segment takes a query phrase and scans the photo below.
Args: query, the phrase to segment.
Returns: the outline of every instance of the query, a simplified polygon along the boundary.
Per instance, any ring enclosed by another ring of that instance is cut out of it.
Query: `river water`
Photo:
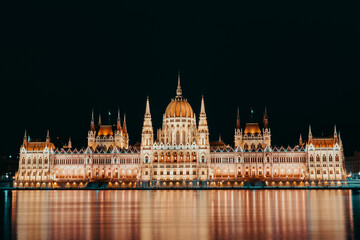
[[[199,190],[123,190],[113,191],[109,190],[99,191],[33,190],[35,191],[0,191],[0,197],[1,239],[148,239],[152,240],[165,239],[180,239],[184,240],[197,239],[317,239],[360,239],[360,195],[350,190]]]

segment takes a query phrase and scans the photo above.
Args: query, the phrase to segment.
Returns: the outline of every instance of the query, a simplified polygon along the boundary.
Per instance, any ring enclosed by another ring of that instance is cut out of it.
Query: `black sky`
[[[171,98],[175,96],[177,71],[181,69],[183,93],[187,98],[198,116],[201,97],[204,93],[211,140],[217,140],[220,133],[226,143],[233,144],[233,137],[237,105],[240,109],[242,126],[250,116],[250,107],[254,108],[257,119],[261,121],[263,109],[267,106],[274,145],[296,145],[301,132],[306,139],[310,123],[315,136],[332,135],[335,122],[342,137],[346,154],[350,154],[356,149],[360,149],[359,107],[360,103],[359,72],[359,42],[360,18],[358,5],[333,1],[321,3],[309,3],[289,1],[278,3],[255,1],[242,1],[236,4],[217,2],[190,3],[167,1],[160,3],[133,1],[117,3],[90,2],[70,3],[48,1],[39,3],[29,3],[0,6],[0,41],[1,119],[0,153],[11,154],[17,153],[26,128],[32,138],[45,138],[46,130],[50,129],[51,137],[72,138],[73,144],[78,147],[85,146],[92,108],[105,114],[110,109],[114,115],[117,108],[126,113],[131,145],[140,140],[146,96],[149,95],[154,129],[161,127],[162,115]]]

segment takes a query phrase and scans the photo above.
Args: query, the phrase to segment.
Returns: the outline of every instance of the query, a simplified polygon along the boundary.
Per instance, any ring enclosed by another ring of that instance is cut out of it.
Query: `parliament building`
[[[61,149],[56,148],[51,141],[48,130],[46,140],[42,142],[29,140],[26,131],[20,150],[19,167],[14,180],[14,187],[84,187],[90,182],[106,182],[108,188],[135,187],[145,186],[149,187],[214,186],[243,186],[249,183],[260,182],[269,186],[293,186],[340,185],[346,177],[342,140],[335,126],[332,137],[323,138],[313,137],[310,126],[307,141],[303,141],[300,135],[298,146],[290,147],[276,147],[271,145],[271,131],[266,110],[261,124],[251,121],[245,124],[240,123],[239,110],[234,133],[234,146],[227,145],[220,140],[216,142],[210,142],[204,98],[202,96],[200,113],[198,119],[187,99],[183,97],[180,81],[180,74],[178,74],[178,84],[175,96],[168,105],[163,115],[162,128],[157,130],[155,140],[149,98],[146,101],[142,132],[141,143],[133,146],[129,146],[129,134],[127,129],[125,115],[122,125],[119,111],[116,124],[103,124],[100,117],[96,125],[93,111],[88,135],[88,147],[80,149],[72,148],[71,141]]]

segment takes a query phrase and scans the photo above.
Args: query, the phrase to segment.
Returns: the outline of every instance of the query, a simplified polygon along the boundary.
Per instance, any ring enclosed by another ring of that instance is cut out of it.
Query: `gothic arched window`
[[[180,143],[180,132],[176,132],[176,145],[179,145]]]

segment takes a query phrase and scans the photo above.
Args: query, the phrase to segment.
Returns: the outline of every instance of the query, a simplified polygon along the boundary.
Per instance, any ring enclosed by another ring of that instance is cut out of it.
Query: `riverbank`
[[[11,182],[0,182],[0,190],[221,190],[219,189],[228,190],[274,190],[298,190],[302,189],[307,190],[319,190],[323,189],[330,190],[328,189],[341,190],[360,190],[360,180],[352,180],[350,181],[345,181],[338,184],[323,182],[305,182],[305,184],[291,184],[279,182],[274,185],[269,184],[266,182],[243,182],[239,183],[235,182],[208,182],[192,181],[180,183],[153,181],[155,182],[130,182],[126,183],[124,182],[120,183],[116,182],[115,183],[109,182],[90,182],[83,184],[59,183],[55,183],[51,185],[42,185],[40,184],[30,185],[23,187],[13,187]]]

